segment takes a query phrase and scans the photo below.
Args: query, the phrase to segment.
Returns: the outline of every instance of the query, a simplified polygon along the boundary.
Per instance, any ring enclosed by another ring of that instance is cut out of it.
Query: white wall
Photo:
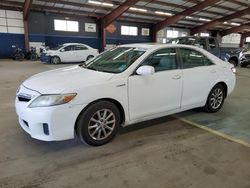
[[[222,38],[221,46],[224,47],[239,47],[241,38],[241,34],[236,33],[232,33],[232,34],[224,36]]]
[[[0,9],[0,33],[15,33],[24,34],[23,16],[23,13],[21,11],[17,11],[7,10]]]
[[[171,27],[167,27],[161,30],[157,33],[157,42],[160,43],[164,43],[166,40],[166,42],[172,38],[169,38],[167,35],[167,31],[169,30],[174,31],[178,31],[178,36],[176,37],[186,36],[184,35],[189,36],[190,34],[190,30],[186,29],[176,28]]]

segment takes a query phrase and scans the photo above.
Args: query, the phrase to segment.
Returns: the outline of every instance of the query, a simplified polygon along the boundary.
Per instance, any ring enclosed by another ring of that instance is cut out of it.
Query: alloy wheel
[[[223,92],[220,88],[216,88],[213,92],[210,99],[210,103],[212,108],[215,109],[219,108],[223,101]]]
[[[115,127],[116,123],[116,120],[115,115],[111,110],[107,109],[102,109],[100,110],[99,110],[95,113],[93,115],[90,119],[88,125],[88,132],[91,138],[98,141],[106,139],[113,131]]]
[[[55,64],[58,64],[60,61],[58,57],[53,57],[52,61],[54,65]]]

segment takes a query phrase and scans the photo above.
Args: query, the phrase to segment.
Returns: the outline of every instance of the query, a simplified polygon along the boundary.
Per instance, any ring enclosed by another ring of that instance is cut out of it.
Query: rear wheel
[[[120,113],[117,107],[112,103],[108,101],[99,101],[91,105],[79,115],[76,125],[76,129],[78,137],[82,140],[81,141],[85,142],[90,145],[95,146],[99,146],[105,144],[113,139],[117,133],[118,129],[120,125]]]
[[[51,64],[60,64],[61,62],[60,58],[58,56],[55,56],[51,57],[51,61],[50,59]]]
[[[210,92],[208,97],[207,100],[206,104],[204,108],[204,110],[211,113],[219,111],[223,105],[225,97],[226,93],[225,95],[225,90],[223,86],[221,84],[217,84]]]

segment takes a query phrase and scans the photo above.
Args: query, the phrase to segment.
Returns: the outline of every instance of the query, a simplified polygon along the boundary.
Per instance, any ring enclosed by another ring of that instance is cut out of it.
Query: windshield
[[[58,50],[64,46],[62,45],[58,45],[57,47],[49,49],[52,50]]]
[[[101,54],[87,64],[85,67],[89,69],[105,72],[114,73],[120,73],[127,69],[130,65],[136,61],[141,55],[145,53],[145,49],[141,49],[128,47],[118,47],[109,50]]]
[[[182,44],[189,45],[193,45],[193,43],[194,43],[196,39],[191,37],[186,37],[188,38],[176,38],[169,41],[169,43],[176,44]]]

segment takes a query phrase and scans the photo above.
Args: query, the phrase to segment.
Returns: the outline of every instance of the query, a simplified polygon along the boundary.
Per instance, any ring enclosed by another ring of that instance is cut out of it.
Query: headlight
[[[59,105],[67,103],[71,101],[76,95],[76,93],[70,93],[68,94],[56,94],[42,95],[36,98],[29,106],[30,108],[39,107],[45,107]]]

